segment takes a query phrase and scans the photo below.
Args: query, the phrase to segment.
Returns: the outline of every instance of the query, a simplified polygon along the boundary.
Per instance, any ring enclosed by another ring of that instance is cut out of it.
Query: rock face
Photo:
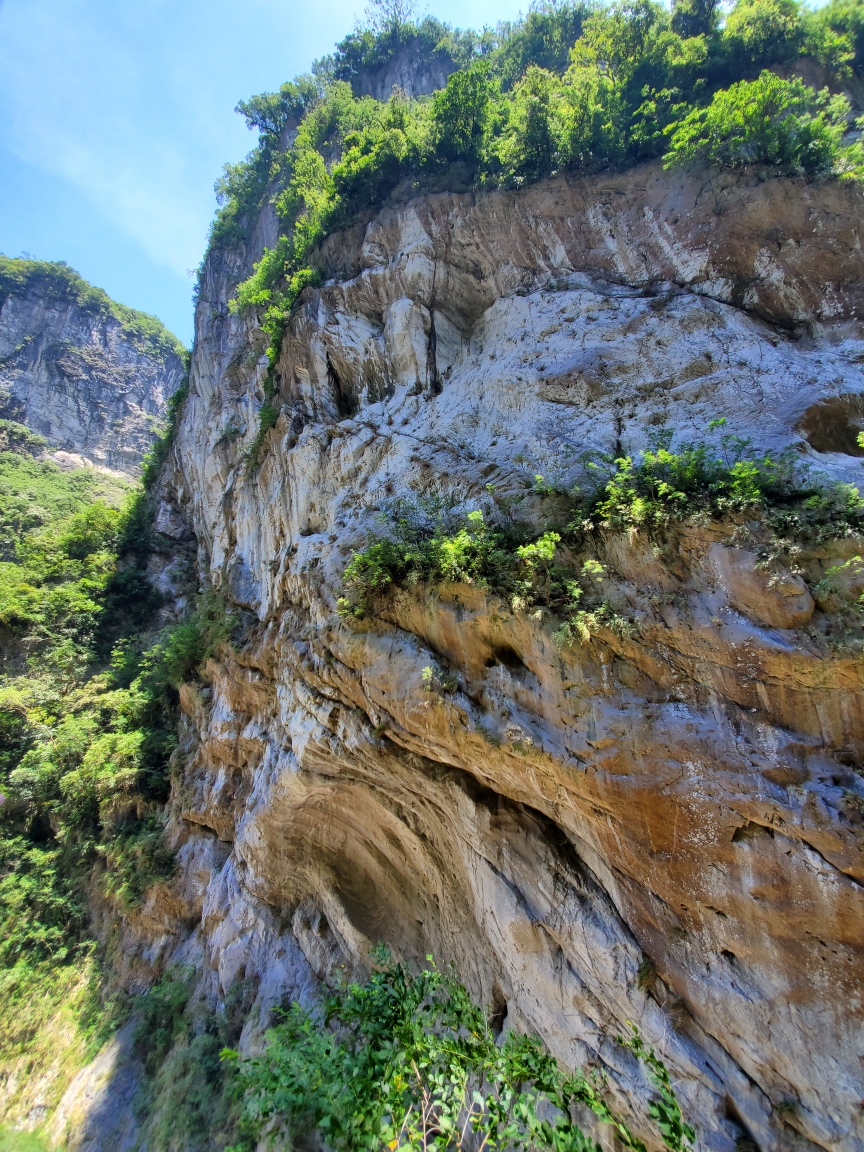
[[[521,192],[431,197],[386,209],[366,227],[327,241],[332,280],[300,297],[287,329],[276,374],[280,416],[254,469],[243,456],[256,433],[266,367],[265,338],[253,321],[228,314],[227,301],[259,251],[212,255],[204,272],[190,390],[165,492],[164,523],[193,525],[202,572],[246,613],[241,637],[183,695],[182,779],[175,788],[172,825],[183,866],[172,911],[153,908],[148,954],[201,963],[202,985],[217,1000],[238,977],[260,981],[247,1044],[281,995],[304,995],[339,964],[361,972],[371,943],[382,940],[411,962],[433,951],[512,1027],[535,1030],[564,1062],[602,1069],[617,1107],[644,1116],[651,1085],[615,1038],[632,1019],[663,1055],[703,1149],[730,1152],[748,1139],[765,1152],[862,1149],[864,922],[860,762],[864,753],[861,655],[823,642],[826,601],[811,596],[826,570],[857,554],[852,540],[804,556],[801,572],[766,573],[730,526],[685,525],[662,548],[638,534],[599,541],[608,600],[638,625],[631,636],[604,629],[586,645],[556,646],[549,612],[521,613],[472,585],[396,591],[363,621],[344,622],[335,609],[345,565],[395,495],[437,496],[542,525],[544,500],[531,490],[535,473],[568,484],[583,451],[637,452],[660,426],[694,437],[715,417],[762,449],[791,446],[834,479],[861,480],[861,461],[843,449],[864,388],[864,268],[858,231],[864,202],[851,185],[666,174],[651,165],[617,177],[554,180]],[[844,434],[832,442],[813,412],[827,412]]]
[[[179,344],[171,338],[176,348],[148,349],[136,335],[118,319],[52,292],[42,292],[37,284],[21,294],[0,295],[0,415],[24,423],[47,439],[49,444],[111,470],[137,475],[143,458],[155,439],[169,398],[180,387],[185,371]]]
[[[387,101],[396,87],[411,98],[430,94],[446,86],[448,78],[456,69],[456,65],[446,51],[430,54],[415,43],[409,45],[376,70],[362,72],[353,79],[352,87],[356,96],[370,96],[380,101]]]

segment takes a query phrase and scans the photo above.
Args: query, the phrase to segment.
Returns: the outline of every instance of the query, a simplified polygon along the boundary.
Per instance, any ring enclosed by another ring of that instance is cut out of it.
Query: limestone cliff
[[[169,397],[179,388],[185,372],[183,347],[156,319],[117,305],[99,290],[91,287],[66,266],[4,259],[0,275],[0,415],[24,423],[47,439],[49,444],[99,466],[134,475],[157,436]]]
[[[182,869],[170,896],[154,894],[134,932],[148,961],[199,964],[202,990],[217,1002],[240,977],[259,989],[242,1043],[254,1044],[274,1002],[306,992],[340,965],[362,972],[370,944],[383,939],[403,958],[448,961],[508,1026],[535,1030],[564,1062],[598,1067],[623,1112],[643,1116],[649,1084],[615,1037],[633,1019],[664,1055],[702,1149],[851,1150],[863,1148],[862,1005],[862,660],[857,650],[824,641],[832,604],[817,589],[826,568],[855,553],[844,541],[801,557],[801,574],[765,572],[731,527],[684,525],[664,551],[637,533],[602,540],[608,597],[639,625],[631,636],[604,629],[585,645],[556,646],[549,612],[522,613],[471,585],[396,591],[366,619],[346,623],[336,612],[345,564],[395,495],[441,495],[494,516],[518,501],[522,519],[543,518],[532,476],[569,478],[583,451],[637,452],[657,426],[697,436],[714,417],[765,447],[791,446],[832,478],[859,483],[864,352],[860,190],[839,183],[673,174],[649,165],[620,176],[553,180],[520,192],[433,196],[386,208],[370,224],[327,240],[328,282],[301,295],[288,324],[275,374],[280,415],[254,468],[246,455],[264,398],[265,338],[253,319],[229,314],[228,301],[259,251],[212,252],[204,270],[188,399],[165,481],[159,530],[197,536],[201,579],[227,589],[245,621],[233,645],[181,694],[184,714],[171,826]]]

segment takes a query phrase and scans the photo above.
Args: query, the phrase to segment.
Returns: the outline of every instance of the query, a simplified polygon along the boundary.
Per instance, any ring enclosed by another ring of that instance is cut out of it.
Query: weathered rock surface
[[[54,446],[99,466],[136,476],[142,460],[157,436],[168,400],[181,384],[185,369],[180,354],[166,350],[161,354],[141,348],[141,343],[117,319],[95,313],[70,301],[32,289],[25,295],[9,295],[0,299],[0,415],[23,422]]]
[[[53,1141],[76,1152],[98,1152],[105,1147],[119,1152],[134,1152],[138,1134],[134,1106],[144,1072],[134,1050],[135,1021],[131,1020],[121,1028],[90,1065],[83,1069],[71,1082],[52,1118],[51,1135]]]
[[[448,960],[510,1027],[535,1029],[563,1061],[602,1068],[617,1106],[643,1116],[651,1086],[615,1038],[632,1019],[664,1056],[704,1149],[730,1152],[744,1135],[766,1150],[862,1149],[864,921],[861,792],[864,663],[857,651],[831,649],[809,588],[854,553],[854,540],[807,557],[803,572],[769,580],[728,526],[684,526],[662,550],[640,536],[609,536],[596,546],[607,571],[604,595],[638,627],[629,637],[604,630],[587,645],[558,648],[548,612],[520,613],[473,586],[396,592],[371,619],[348,624],[336,612],[343,566],[395,494],[444,494],[466,508],[517,508],[520,518],[542,524],[543,500],[531,491],[534,474],[569,483],[583,451],[635,452],[663,425],[688,438],[718,417],[762,448],[791,446],[835,479],[860,480],[861,460],[805,438],[810,411],[864,391],[862,195],[849,185],[666,174],[651,165],[619,177],[552,181],[519,193],[432,197],[385,210],[363,230],[327,241],[334,279],[302,296],[288,325],[276,376],[281,415],[256,470],[243,460],[263,397],[265,338],[252,321],[229,315],[226,302],[258,251],[212,256],[203,277],[193,369],[162,519],[195,526],[202,572],[248,614],[243,639],[206,669],[206,687],[184,689],[183,774],[173,799],[173,828],[184,868],[176,889],[184,913],[154,907],[148,957],[200,962],[203,988],[217,1001],[239,976],[261,982],[246,1044],[281,995],[305,995],[339,966],[362,970],[370,944],[383,939],[403,958]],[[853,409],[835,406],[844,434]]]
[[[812,618],[815,606],[814,599],[802,578],[787,571],[771,572],[761,566],[757,555],[745,549],[716,544],[709,549],[709,559],[721,587],[726,591],[728,604],[751,619],[768,627],[786,629],[801,627]]]
[[[446,86],[448,78],[457,66],[446,51],[430,53],[415,42],[404,48],[379,68],[359,73],[353,80],[352,85],[355,96],[370,96],[380,101],[388,101],[395,87],[411,97],[427,95]]]

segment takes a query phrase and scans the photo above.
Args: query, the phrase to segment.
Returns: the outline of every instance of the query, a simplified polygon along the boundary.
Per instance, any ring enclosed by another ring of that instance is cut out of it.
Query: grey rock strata
[[[179,350],[148,348],[115,317],[88,310],[75,302],[41,293],[36,285],[21,295],[0,296],[0,416],[24,423],[47,439],[48,443],[98,466],[135,476],[140,472],[141,462],[160,431],[169,398],[181,384],[186,370]]]

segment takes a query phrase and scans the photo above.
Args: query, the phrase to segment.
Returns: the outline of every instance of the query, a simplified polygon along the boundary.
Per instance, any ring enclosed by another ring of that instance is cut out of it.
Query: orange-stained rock
[[[826,449],[826,418],[842,422],[855,406],[825,398],[864,393],[862,194],[853,184],[664,172],[650,164],[621,175],[552,180],[521,192],[434,196],[386,206],[372,222],[325,242],[330,279],[301,295],[288,322],[275,377],[280,415],[255,469],[243,455],[255,437],[268,362],[256,319],[229,313],[227,302],[267,238],[263,213],[254,243],[211,258],[204,270],[189,398],[172,458],[166,517],[195,527],[203,578],[226,589],[244,618],[232,644],[206,667],[209,694],[185,690],[184,750],[170,811],[178,844],[207,839],[224,853],[187,853],[191,877],[175,882],[201,916],[175,954],[200,956],[201,990],[216,1002],[240,976],[260,980],[257,1007],[242,1043],[253,1046],[271,1004],[363,966],[378,939],[413,963],[433,952],[515,1028],[535,1030],[564,1062],[599,1067],[616,1107],[644,1119],[651,1086],[615,1038],[632,1019],[663,1055],[703,1150],[729,1152],[747,1135],[765,1152],[853,1152],[864,1147],[864,856],[864,663],[853,629],[844,637],[838,613],[853,613],[856,575],[829,573],[861,553],[856,539],[804,549],[794,573],[757,566],[758,522],[684,523],[661,538],[603,531],[584,546],[603,567],[602,594],[624,625],[564,648],[549,610],[520,611],[477,586],[393,589],[364,620],[344,621],[336,610],[345,566],[398,496],[430,497],[544,530],[567,510],[535,486],[535,474],[563,490],[579,480],[583,455],[635,455],[665,426],[678,442],[703,436],[714,418],[761,451],[792,449],[832,480],[859,481],[860,458]],[[635,1119],[650,1149],[660,1147],[656,1129]]]
[[[708,558],[730,605],[756,622],[774,628],[789,629],[801,627],[812,618],[815,605],[813,597],[803,579],[786,571],[773,572],[760,565],[757,555],[744,549],[715,544],[709,550]]]

